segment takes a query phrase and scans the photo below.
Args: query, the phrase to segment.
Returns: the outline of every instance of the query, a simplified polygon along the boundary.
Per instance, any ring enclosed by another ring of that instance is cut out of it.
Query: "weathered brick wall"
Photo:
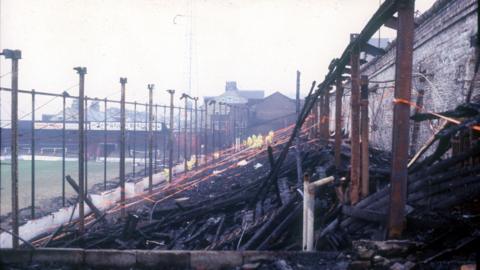
[[[475,49],[470,38],[477,33],[477,0],[438,0],[431,9],[415,20],[419,24],[415,30],[413,62],[413,77],[412,102],[416,102],[419,88],[425,90],[423,110],[439,112],[454,108],[459,104],[464,102],[474,74],[475,56]],[[371,144],[376,147],[389,150],[391,146],[391,139],[393,112],[393,99],[395,71],[395,47],[393,43],[387,50],[386,54],[371,61],[361,67],[361,74],[369,76],[370,81],[369,88],[378,90],[371,92],[369,97],[370,135]],[[421,125],[419,140],[416,145],[421,146],[433,133],[439,124],[434,122],[426,122]],[[345,89],[345,96],[343,100],[344,122],[349,125],[350,111],[350,85],[346,84]],[[334,112],[334,99],[332,99],[331,112]],[[350,130],[350,126],[345,126],[346,130]],[[331,119],[333,127],[334,114]]]

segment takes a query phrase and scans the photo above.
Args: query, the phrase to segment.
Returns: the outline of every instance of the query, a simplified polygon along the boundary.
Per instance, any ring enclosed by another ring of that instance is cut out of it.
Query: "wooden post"
[[[359,200],[360,176],[360,147],[359,143],[360,139],[360,114],[359,105],[360,101],[359,80],[359,49],[356,45],[352,50],[350,57],[351,75],[351,133],[350,131],[351,139],[351,158],[350,181],[350,201],[352,205],[356,204]],[[351,42],[357,36],[353,34],[351,36]]]
[[[369,127],[368,104],[368,82],[369,84],[368,76],[362,75],[361,78],[361,141],[361,197],[364,198],[368,196],[369,192]]]
[[[337,78],[336,82],[335,109],[335,165],[338,171],[341,167],[341,154],[342,132],[342,104],[343,88],[341,78]]]
[[[409,124],[411,92],[414,27],[414,0],[404,0],[398,2],[398,27],[396,47],[395,84],[393,118],[392,147],[391,184],[388,223],[388,238],[396,238],[400,237],[405,227],[405,209],[407,197],[407,188],[408,170],[407,170],[410,128]]]
[[[323,130],[324,134],[323,135],[324,139],[328,141],[330,134],[329,128],[330,114],[330,102],[329,91],[327,91],[324,96],[323,115],[322,121],[323,123]],[[330,91],[330,86],[329,89]]]
[[[299,184],[301,184],[302,180],[303,171],[302,170],[302,163],[300,153],[301,155],[300,143],[300,139],[298,133],[295,139],[295,154],[296,162],[297,182]],[[301,75],[300,71],[297,71],[296,86],[296,116],[298,119],[300,112],[300,77]]]

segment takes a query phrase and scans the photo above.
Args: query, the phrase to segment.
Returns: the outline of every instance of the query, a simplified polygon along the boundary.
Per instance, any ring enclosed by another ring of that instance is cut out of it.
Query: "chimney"
[[[225,92],[232,91],[237,91],[238,89],[237,90],[237,85],[236,81],[227,81],[226,84],[225,88]]]

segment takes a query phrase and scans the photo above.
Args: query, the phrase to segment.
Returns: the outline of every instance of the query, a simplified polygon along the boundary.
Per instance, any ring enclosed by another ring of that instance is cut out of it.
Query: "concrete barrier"
[[[278,252],[266,251],[182,251],[148,250],[102,250],[47,248],[40,248],[35,250],[27,249],[0,249],[0,264],[13,265],[17,267],[25,266],[31,264],[38,264],[41,268],[43,264],[68,265],[81,266],[85,268],[100,269],[218,269],[227,269],[239,267],[245,264],[261,261],[273,261],[279,259],[294,259],[300,261],[308,261],[308,258],[320,258],[323,260],[335,261],[339,256],[339,252],[316,252],[282,251]]]
[[[20,237],[28,241],[40,235],[51,232],[61,225],[68,222],[74,208],[73,219],[74,220],[78,218],[78,204],[77,207],[72,206],[61,208],[55,212],[37,219],[28,221],[25,225],[20,226],[19,231]],[[99,194],[91,194],[89,195],[93,203],[99,210],[104,211],[114,207],[120,200],[120,188],[118,187],[110,190],[104,191]],[[145,177],[135,182],[127,182],[125,186],[126,198],[128,199],[147,194],[149,183],[148,177]],[[0,233],[0,248],[12,248],[12,236],[6,232]],[[163,171],[159,173],[155,174],[154,173],[152,181],[154,186],[164,183],[167,178]],[[174,171],[176,174],[183,173],[184,168],[184,164],[180,163],[174,167]],[[85,204],[85,214],[89,214],[91,211],[89,207]]]

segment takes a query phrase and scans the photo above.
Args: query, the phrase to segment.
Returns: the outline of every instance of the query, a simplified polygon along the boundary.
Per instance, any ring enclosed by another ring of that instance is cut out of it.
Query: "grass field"
[[[37,160],[35,163],[35,178],[36,183],[35,188],[36,191],[35,200],[37,207],[40,201],[51,198],[61,196],[62,192],[62,161],[43,161]],[[19,205],[20,209],[31,205],[31,161],[19,160]],[[1,203],[0,208],[2,216],[11,211],[11,179],[10,160],[2,161],[1,168],[1,183],[0,187]],[[88,186],[90,187],[97,183],[103,183],[104,176],[103,173],[103,162],[88,161]],[[66,161],[66,175],[70,174],[74,180],[78,180],[78,161]],[[119,169],[119,162],[107,162],[107,179],[118,177]],[[76,194],[66,181],[66,194],[67,198]],[[132,164],[127,164],[126,169],[128,174],[132,169]]]

